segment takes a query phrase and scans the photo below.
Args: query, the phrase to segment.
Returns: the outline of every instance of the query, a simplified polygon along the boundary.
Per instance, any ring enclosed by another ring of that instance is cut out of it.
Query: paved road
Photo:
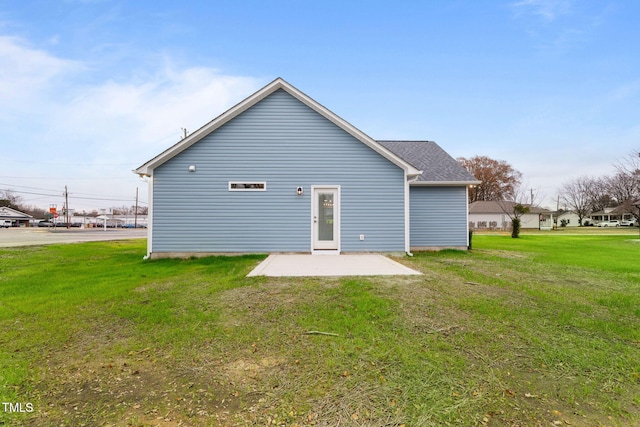
[[[0,228],[0,247],[11,247],[67,243],[95,241],[117,240],[143,238],[147,237],[147,229],[107,229],[106,231],[102,229],[59,229],[37,228]]]

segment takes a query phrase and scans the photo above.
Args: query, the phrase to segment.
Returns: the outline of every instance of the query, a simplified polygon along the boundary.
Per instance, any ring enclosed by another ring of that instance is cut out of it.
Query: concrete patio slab
[[[418,275],[423,274],[398,263],[383,255],[378,254],[332,255],[286,254],[271,254],[253,270],[247,276],[291,277],[338,276],[364,276],[387,275]]]

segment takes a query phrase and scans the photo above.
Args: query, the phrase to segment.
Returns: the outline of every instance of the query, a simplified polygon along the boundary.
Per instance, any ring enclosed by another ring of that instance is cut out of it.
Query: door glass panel
[[[334,240],[334,219],[333,215],[334,211],[334,193],[330,192],[318,192],[318,241],[330,241]]]

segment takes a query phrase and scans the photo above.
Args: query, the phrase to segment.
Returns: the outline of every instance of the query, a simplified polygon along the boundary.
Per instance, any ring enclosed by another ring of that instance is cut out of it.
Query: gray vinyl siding
[[[154,170],[153,227],[152,252],[309,252],[311,248],[311,186],[339,185],[341,205],[341,248],[342,252],[365,251],[404,251],[404,173],[401,169],[284,91],[280,89]],[[267,191],[228,191],[228,181],[266,182]],[[304,194],[298,197],[296,189],[303,186]],[[188,172],[189,165],[196,165],[196,172]],[[358,239],[361,234],[365,235],[365,241]]]
[[[410,191],[410,244],[412,248],[431,247],[467,247],[467,215],[466,186],[447,186],[437,187],[411,186]]]

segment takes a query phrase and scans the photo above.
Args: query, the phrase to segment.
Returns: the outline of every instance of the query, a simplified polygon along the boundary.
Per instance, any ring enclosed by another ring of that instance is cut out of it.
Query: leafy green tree
[[[519,238],[521,225],[521,217],[530,211],[530,208],[527,206],[518,203],[514,204],[512,214],[513,212],[513,217],[511,218],[512,222],[512,229],[511,238]]]

